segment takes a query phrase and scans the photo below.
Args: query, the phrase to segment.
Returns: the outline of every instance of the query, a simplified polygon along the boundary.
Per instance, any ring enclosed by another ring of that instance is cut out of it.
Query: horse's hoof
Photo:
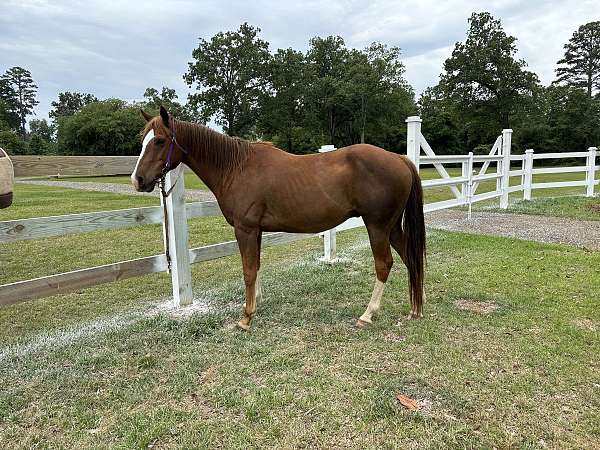
[[[411,312],[407,317],[407,319],[412,320],[420,319],[424,317],[423,316],[422,314],[418,314]]]
[[[363,320],[359,319],[358,319],[356,323],[356,326],[359,328],[365,328],[371,325],[373,324],[371,322],[367,322]]]
[[[243,321],[239,321],[237,324],[237,327],[242,330],[245,331],[249,331],[250,329],[250,325],[248,324],[243,323]]]

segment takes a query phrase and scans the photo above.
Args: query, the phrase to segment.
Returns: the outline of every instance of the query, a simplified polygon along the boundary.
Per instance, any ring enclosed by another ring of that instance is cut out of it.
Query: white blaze
[[[131,178],[132,182],[136,188],[138,187],[137,180],[137,170],[140,162],[144,155],[146,148],[148,144],[154,137],[154,131],[152,128],[146,135],[144,138],[142,145],[142,149],[138,159],[136,163],[136,165],[131,175]]]

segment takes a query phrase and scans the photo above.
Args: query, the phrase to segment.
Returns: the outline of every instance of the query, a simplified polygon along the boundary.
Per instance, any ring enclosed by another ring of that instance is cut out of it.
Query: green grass
[[[157,274],[0,309],[0,447],[84,448],[89,447],[140,448],[149,446],[187,448],[542,448],[594,448],[600,446],[600,332],[600,311],[595,300],[600,289],[600,254],[559,246],[453,233],[429,232],[426,319],[407,322],[406,272],[397,261],[384,294],[382,312],[372,328],[358,331],[353,322],[363,311],[372,289],[373,269],[365,231],[348,231],[337,237],[343,262],[330,267],[315,261],[322,248],[318,238],[265,250],[262,273],[265,294],[250,334],[226,328],[237,319],[243,290],[239,257],[228,257],[193,267],[194,293],[209,311],[180,319],[156,308],[170,293],[168,277]],[[454,301],[487,302],[498,309],[487,315],[458,309]],[[394,398],[399,392],[419,401],[419,412],[406,411]]]
[[[193,265],[194,296],[205,311],[181,319],[164,310],[171,288],[167,274],[153,274],[0,309],[0,448],[166,447],[189,448],[402,448],[594,448],[600,446],[600,312],[596,305],[600,286],[600,254],[568,247],[429,230],[426,319],[407,322],[406,273],[398,257],[384,295],[382,312],[372,328],[360,331],[353,326],[371,296],[374,269],[364,230],[339,233],[338,248],[343,261],[331,267],[317,262],[323,242],[313,239],[264,250],[262,274],[265,296],[250,334],[227,329],[241,310],[243,288],[239,256]],[[0,284],[162,252],[161,225],[145,226],[0,245]],[[15,206],[0,212],[0,220],[154,205],[158,199],[17,184]],[[511,204],[512,212],[545,213],[589,219],[587,203],[599,200],[569,197]],[[221,217],[190,220],[190,245],[197,246],[233,239],[232,230]],[[398,392],[418,400],[421,410],[411,413],[394,400]],[[487,315],[461,309],[456,301],[497,308]]]
[[[564,197],[541,198],[533,199],[530,201],[517,201],[510,204],[508,210],[503,210],[495,208],[490,208],[489,210],[501,212],[524,214],[541,215],[572,218],[582,220],[600,220],[600,197],[595,197],[591,198],[583,197],[564,196]]]
[[[12,207],[0,210],[0,221],[88,212],[149,206],[160,206],[160,199],[152,197],[116,194],[102,192],[88,191],[66,188],[42,186],[17,183],[14,188],[14,201]]]
[[[61,176],[60,178],[50,177],[44,178],[54,181],[67,181],[86,182],[109,183],[124,184],[131,185],[131,179],[129,175],[125,175],[121,176],[97,176],[93,177],[89,176]],[[185,181],[185,185],[187,189],[195,189],[208,190],[207,186],[192,172],[187,171],[184,173]]]

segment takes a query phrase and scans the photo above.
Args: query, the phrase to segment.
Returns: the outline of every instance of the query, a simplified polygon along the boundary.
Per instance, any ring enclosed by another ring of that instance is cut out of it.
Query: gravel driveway
[[[472,219],[468,220],[466,211],[454,210],[450,209],[425,214],[427,225],[433,228],[452,231],[508,237],[550,243],[557,243],[571,245],[596,251],[600,250],[600,221],[586,221],[537,215],[531,215],[485,212],[473,212]],[[85,190],[107,192],[129,195],[141,195],[158,197],[159,193],[158,189],[151,193],[144,193],[136,192],[129,184],[82,182],[54,180],[16,180],[20,183],[61,187]],[[186,199],[190,201],[206,201],[215,200],[214,196],[210,191],[186,189]]]
[[[509,237],[540,242],[565,244],[596,251],[600,250],[600,221],[587,221],[565,218],[535,215],[483,212],[473,212],[471,220],[467,219],[467,212],[458,210],[443,210],[426,214],[427,225],[437,229]]]

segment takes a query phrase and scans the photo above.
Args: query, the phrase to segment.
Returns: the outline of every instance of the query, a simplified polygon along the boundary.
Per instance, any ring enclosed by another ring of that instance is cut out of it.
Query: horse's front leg
[[[235,234],[238,244],[242,260],[244,280],[245,284],[245,301],[242,312],[242,317],[238,324],[239,327],[244,330],[249,330],[251,323],[256,311],[256,303],[257,295],[261,293],[260,288],[257,284],[257,276],[260,264],[260,251],[261,231],[257,228],[252,228],[248,229],[241,227],[235,227]]]

